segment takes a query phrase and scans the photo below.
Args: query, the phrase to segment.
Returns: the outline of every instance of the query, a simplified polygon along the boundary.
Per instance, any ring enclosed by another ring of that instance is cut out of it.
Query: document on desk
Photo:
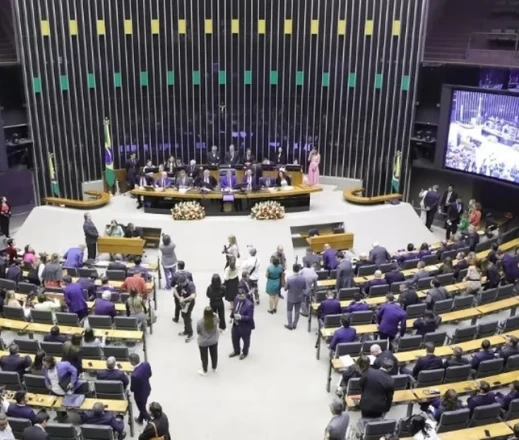
[[[354,361],[350,355],[342,355],[344,356],[340,356],[339,359],[341,362],[343,367],[346,368],[354,364]]]
[[[281,189],[283,191],[287,191],[292,190],[295,188],[292,186],[282,186]]]
[[[188,188],[179,188],[178,191],[179,193],[184,194],[190,189]]]

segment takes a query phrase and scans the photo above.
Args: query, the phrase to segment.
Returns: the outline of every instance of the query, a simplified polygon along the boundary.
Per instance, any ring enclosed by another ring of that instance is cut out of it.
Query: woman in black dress
[[[231,310],[233,306],[234,300],[238,293],[239,277],[239,270],[236,265],[236,259],[234,256],[230,256],[228,260],[229,263],[224,272],[225,284],[225,298],[229,303]]]
[[[0,232],[7,237],[9,237],[9,228],[11,213],[11,209],[6,197],[5,196],[0,198]]]
[[[221,278],[218,274],[214,274],[211,280],[211,284],[208,286],[206,294],[209,299],[209,304],[214,313],[218,315],[219,321],[219,326],[221,331],[225,331],[226,327],[225,311],[224,300],[226,291],[222,284]]]

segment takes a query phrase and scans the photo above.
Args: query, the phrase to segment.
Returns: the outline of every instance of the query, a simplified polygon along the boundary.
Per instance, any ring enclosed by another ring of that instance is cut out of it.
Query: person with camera
[[[174,297],[178,300],[181,308],[181,313],[184,323],[184,331],[179,333],[179,336],[186,336],[186,343],[190,342],[193,338],[192,313],[195,304],[196,294],[196,289],[194,283],[190,281],[185,275],[179,275],[176,285],[173,290]]]
[[[234,235],[229,235],[228,238],[228,244],[224,245],[222,253],[225,254],[226,258],[226,263],[225,268],[229,267],[230,258],[233,257],[237,260],[240,258],[240,254],[239,249],[236,238]]]

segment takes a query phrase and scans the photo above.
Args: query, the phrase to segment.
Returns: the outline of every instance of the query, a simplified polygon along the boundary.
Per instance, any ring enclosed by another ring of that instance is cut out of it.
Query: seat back
[[[89,315],[88,317],[88,321],[90,328],[97,329],[111,329],[113,325],[113,322],[111,317],[109,316],[95,315]]]
[[[425,387],[429,386],[438,385],[442,383],[444,378],[445,373],[445,369],[435,369],[433,370],[422,370],[418,375],[416,387]]]
[[[63,343],[55,342],[41,342],[40,344],[41,348],[47,355],[58,356],[62,356]]]
[[[377,344],[379,345],[382,351],[387,350],[389,346],[389,340],[370,340],[366,341],[362,341],[362,348],[361,352],[365,354],[369,354],[372,345]]]
[[[408,281],[396,281],[398,282],[393,282],[390,286],[390,292],[397,294],[401,293],[400,292],[400,285],[405,283]]]
[[[446,432],[463,429],[467,427],[469,421],[470,415],[470,411],[468,408],[466,408],[453,411],[446,411],[442,413],[439,423],[437,427],[437,433],[441,433]]]
[[[515,354],[517,355],[509,356],[507,360],[505,367],[505,371],[512,371],[519,370],[519,354]]]
[[[501,410],[501,406],[498,402],[493,404],[479,406],[475,408],[473,413],[472,418],[469,423],[469,427],[480,426],[498,422],[500,416]]]
[[[458,252],[458,250],[454,249],[455,250],[451,250],[442,252],[441,259],[442,261],[449,257],[453,259],[455,258]]]
[[[397,390],[404,390],[408,388],[410,383],[409,376],[406,374],[399,374],[397,375],[393,375],[392,377],[394,381],[394,389]]]
[[[513,284],[509,284],[507,285],[498,287],[498,293],[497,298],[498,300],[503,299],[505,299],[511,297],[514,293],[514,286]]]
[[[20,293],[27,294],[34,293],[38,292],[38,286],[34,284],[25,282],[22,282],[18,283],[18,292]]]
[[[20,418],[8,417],[8,421],[9,425],[11,428],[15,439],[19,439],[23,438],[23,432],[25,428],[30,427],[32,426],[32,422],[28,419]]]
[[[384,263],[379,266],[378,269],[379,270],[384,274],[388,272],[392,271],[393,267],[394,267],[393,263]]]
[[[326,328],[333,328],[340,327],[341,325],[341,320],[342,314],[336,314],[334,315],[329,315],[325,316],[324,321],[323,327]]]
[[[47,423],[46,428],[45,426],[45,431],[49,434],[50,440],[76,440],[79,438],[76,430],[73,424],[57,423]]]
[[[339,301],[344,301],[353,300],[354,294],[360,292],[360,289],[357,287],[353,287],[351,288],[343,288],[339,289],[338,296]]]
[[[358,270],[358,276],[366,276],[374,274],[377,269],[377,266],[375,265],[364,265],[366,266],[361,266]]]
[[[472,372],[470,364],[465,365],[448,367],[445,371],[444,383],[450,383],[455,382],[464,381],[468,380]]]
[[[453,273],[448,273],[444,274],[439,274],[437,277],[438,280],[442,286],[453,284],[455,280],[454,281],[454,277]]]
[[[25,374],[24,379],[25,387],[29,393],[42,394],[47,394],[50,392],[46,386],[44,377],[39,375]]]
[[[357,311],[350,314],[350,325],[353,326],[364,325],[371,324],[373,319],[373,311]]]
[[[348,382],[346,393],[349,396],[353,395],[357,395],[361,393],[360,382],[360,378],[350,378]]]
[[[482,378],[498,374],[503,370],[504,364],[504,358],[497,358],[480,362],[478,369],[476,373],[476,378]]]
[[[14,391],[18,391],[23,389],[20,379],[19,374],[15,372],[0,371],[0,386],[4,386],[8,390]]]
[[[115,357],[118,361],[128,361],[129,355],[129,351],[128,347],[106,346],[103,350],[105,358],[111,357],[111,356]]]
[[[441,346],[445,344],[445,340],[447,337],[447,332],[432,332],[424,334],[424,338],[423,343],[425,344],[429,342],[433,343],[435,347]]]
[[[412,259],[408,260],[405,260],[402,265],[402,269],[405,270],[412,269],[416,268],[418,264],[420,261],[420,259]]]
[[[118,381],[102,380],[94,380],[94,392],[97,398],[102,399],[125,399],[125,394],[122,382]]]
[[[460,280],[462,280],[467,276],[468,272],[468,268],[464,268],[459,271],[457,279]]]
[[[492,289],[485,290],[480,292],[478,296],[478,304],[481,305],[496,301],[497,295],[497,288],[494,288]]]
[[[315,292],[315,302],[320,303],[326,299],[327,291],[325,290],[320,290]]]
[[[68,276],[69,274],[72,277],[77,277],[79,276],[77,268],[64,268],[66,267],[62,268],[65,269]]]
[[[103,357],[103,353],[100,347],[98,346],[83,346],[81,347],[82,357],[85,359],[90,359],[101,360]]]
[[[475,247],[475,252],[477,253],[482,251],[487,250],[491,248],[491,244],[490,240],[489,240],[482,242],[478,243]]]
[[[46,286],[44,289],[45,292],[52,293],[63,293],[63,289],[60,287],[54,287]]]
[[[109,293],[111,293],[110,299],[109,300],[114,303],[116,303],[120,301],[121,293],[119,292],[114,291]],[[97,291],[96,292],[96,298],[102,298],[103,291],[99,290]]]
[[[492,321],[492,322],[488,322],[483,324],[479,324],[477,332],[476,339],[484,338],[490,336],[491,336],[497,333],[499,321]]]
[[[502,332],[504,333],[519,329],[519,315],[511,317],[510,317],[505,320],[502,328]]]
[[[463,328],[456,328],[454,335],[453,335],[451,343],[456,343],[468,341],[474,339],[477,332],[478,325],[473,325],[472,326],[468,326]]]
[[[474,298],[471,294],[466,296],[458,296],[454,298],[453,307],[453,311],[465,309],[470,308],[473,306],[474,302]]]
[[[407,315],[407,319],[414,319],[419,318],[424,316],[426,309],[426,305],[427,304],[424,303],[420,304],[414,304],[407,307],[406,311]]]
[[[435,278],[431,277],[426,277],[418,280],[417,285],[417,289],[420,290],[426,289],[430,287],[431,283],[431,281]]]
[[[6,279],[0,278],[0,289],[11,290],[17,291],[17,285],[15,281]]]
[[[50,311],[44,310],[40,310],[32,309],[31,312],[31,317],[33,322],[35,323],[48,324],[50,325],[54,324],[53,313]]]
[[[56,317],[56,321],[58,325],[73,326],[79,326],[79,320],[77,314],[74,313],[56,312],[55,317]]]
[[[519,417],[519,399],[515,399],[510,402],[508,409],[503,415],[503,420],[505,421],[514,420]]]
[[[96,269],[94,268],[79,268],[77,269],[78,275],[79,277],[86,278],[93,277],[97,279],[98,277],[99,279],[99,275]]]
[[[422,341],[422,336],[418,335],[414,335],[416,336],[405,336],[401,337],[398,341],[397,351],[400,352],[413,350],[418,349],[420,348]]]
[[[369,292],[369,297],[377,297],[386,295],[389,291],[389,285],[387,284],[380,284],[382,285],[377,285],[370,287]]]
[[[40,346],[39,341],[35,340],[21,339],[14,338],[13,343],[18,345],[20,350],[20,352],[25,353],[35,354],[39,352],[40,350]]]
[[[386,435],[393,434],[396,428],[396,420],[384,420],[380,421],[369,422],[365,424],[363,440],[378,440]]]
[[[25,317],[23,308],[14,307],[8,306],[4,306],[3,309],[3,313],[4,317],[8,319],[19,320],[24,321]]]
[[[447,312],[451,310],[453,306],[453,301],[452,297],[447,299],[438,301],[434,303],[433,307],[433,311],[435,314],[439,314]]]
[[[459,253],[465,253],[463,254],[468,255],[471,251],[470,247],[468,246],[460,248],[456,251]]]
[[[437,264],[438,260],[438,258],[436,254],[432,254],[424,257],[420,260],[424,262],[426,266]]]
[[[105,274],[108,279],[112,281],[124,281],[126,278],[126,271],[122,270],[109,270],[111,269],[107,270]]]
[[[335,353],[335,357],[337,358],[341,356],[348,355],[354,357],[358,356],[361,352],[362,347],[362,343],[360,342],[352,342],[348,343],[339,343],[336,347]]]
[[[84,424],[80,426],[82,440],[114,440],[114,433],[112,427],[105,425],[100,425]]]
[[[336,279],[337,277],[337,270],[335,269],[331,269],[329,275],[329,279]]]
[[[316,271],[318,278],[318,280],[324,280],[328,279],[329,271],[327,270],[318,270]]]

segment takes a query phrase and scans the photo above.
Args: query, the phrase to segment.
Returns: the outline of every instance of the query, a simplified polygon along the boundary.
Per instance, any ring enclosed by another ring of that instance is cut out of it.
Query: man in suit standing
[[[338,262],[336,257],[338,253],[338,251],[337,250],[332,248],[329,244],[325,244],[324,246],[323,259],[323,266],[325,270],[332,270],[337,268]]]
[[[232,167],[236,166],[239,162],[239,156],[235,149],[234,145],[230,144],[232,145],[229,145],[229,151],[225,154],[225,158],[224,160],[225,164],[230,166]]]
[[[50,440],[50,435],[45,431],[48,421],[50,418],[46,411],[40,411],[36,416],[35,425],[25,428],[22,434],[22,440]]]
[[[217,186],[217,182],[215,178],[210,174],[210,170],[206,169],[205,169],[202,176],[198,178],[197,182],[195,182],[195,186],[196,186],[203,189],[212,190]]]
[[[381,339],[386,339],[393,340],[397,335],[399,326],[400,324],[400,335],[403,336],[406,330],[406,323],[407,315],[400,305],[394,302],[394,296],[391,292],[386,295],[386,303],[380,307],[377,315],[378,317],[378,325],[379,335]]]
[[[319,268],[321,263],[321,256],[317,254],[313,251],[311,247],[306,248],[306,254],[303,258],[303,266],[306,267],[313,267],[315,264],[315,267]]]
[[[126,167],[126,179],[127,185],[129,190],[132,190],[134,188],[135,182],[137,175],[138,166],[135,153],[131,153],[133,154],[130,154],[129,158],[126,162],[125,169]]]
[[[424,208],[426,211],[426,221],[425,225],[430,231],[436,212],[437,212],[440,200],[440,196],[438,191],[439,187],[438,185],[434,185],[431,190],[427,191],[426,195],[424,197]]]
[[[382,246],[381,247],[377,241],[372,244],[372,248],[369,254],[369,260],[373,262],[373,264],[379,266],[386,263],[391,258],[386,248]]]
[[[141,362],[139,355],[135,353],[131,353],[129,356],[129,360],[134,369],[131,375],[131,380],[130,391],[133,392],[135,402],[139,411],[139,416],[135,420],[138,424],[142,424],[146,420],[150,420],[150,419],[146,406],[151,390],[150,379],[152,375],[151,365],[147,362]]]
[[[177,285],[179,277],[183,275],[185,278],[191,282],[193,282],[193,277],[190,271],[185,270],[185,262],[180,260],[177,263],[177,270],[173,274],[171,282],[171,287],[173,288]],[[175,306],[173,322],[178,323],[180,318],[181,306],[178,298],[174,297],[175,302]]]
[[[92,221],[91,213],[84,213],[84,219],[83,230],[85,235],[85,239],[87,250],[87,260],[95,260],[97,253],[97,241],[99,237],[98,231],[95,225]]]
[[[360,407],[362,418],[380,418],[390,410],[392,404],[394,391],[394,381],[389,373],[393,368],[393,362],[389,359],[385,359],[382,363],[380,369],[370,368],[360,377],[359,385],[361,390]]]
[[[446,218],[445,223],[446,235],[446,239],[449,240],[452,235],[456,234],[458,226],[460,222],[462,214],[463,214],[464,206],[461,198],[457,197],[455,201],[449,205],[446,209]]]
[[[220,179],[220,187],[222,191],[225,190],[229,190],[233,189],[236,185],[236,178],[233,174],[232,171],[228,170],[225,176],[221,176]]]
[[[11,344],[9,347],[9,355],[5,355],[0,358],[0,367],[2,371],[13,372],[17,372],[22,380],[26,370],[32,363],[30,356],[24,356],[22,357],[19,353],[19,348],[17,344]]]
[[[74,313],[78,315],[79,320],[81,320],[87,316],[88,316],[88,306],[84,298],[83,294],[83,290],[80,284],[72,282],[70,275],[65,275],[63,278],[63,282],[65,286],[63,290],[64,298],[66,304],[70,313]]]
[[[168,177],[167,172],[163,171],[160,177],[156,180],[155,184],[155,188],[164,190],[170,188],[172,183],[170,178]]]
[[[287,324],[284,326],[289,330],[293,330],[297,328],[301,308],[301,304],[303,300],[307,285],[306,279],[300,272],[301,268],[299,264],[293,264],[293,274],[287,278],[285,288],[287,295]]]
[[[233,320],[232,331],[233,352],[228,356],[232,358],[238,356],[241,361],[248,356],[250,344],[251,332],[255,328],[254,317],[254,304],[246,297],[246,293],[241,289],[234,300],[233,308],[231,314],[231,319]],[[243,340],[243,349],[240,348],[240,340]]]
[[[443,194],[440,201],[439,206],[439,210],[440,212],[444,212],[446,213],[449,207],[459,198],[457,193],[454,191],[454,187],[453,185],[449,185],[447,189]]]
[[[346,258],[343,252],[338,252],[337,257],[338,263],[336,277],[336,290],[338,291],[343,288],[348,288],[352,287],[353,279],[353,267],[350,259]]]
[[[106,361],[106,370],[97,370],[97,379],[102,380],[119,381],[122,383],[125,390],[129,384],[129,380],[127,375],[116,367],[117,362],[115,357],[111,356]]]
[[[185,275],[179,275],[176,279],[176,284],[173,290],[174,297],[178,300],[181,310],[184,323],[184,330],[178,334],[181,336],[186,336],[185,342],[187,343],[191,341],[193,337],[192,317],[191,316],[195,304],[196,296],[196,289],[194,283],[188,279]]]
[[[207,164],[211,166],[218,166],[220,163],[220,154],[219,154],[217,146],[213,145],[211,149],[211,152],[208,153],[207,158]]]

